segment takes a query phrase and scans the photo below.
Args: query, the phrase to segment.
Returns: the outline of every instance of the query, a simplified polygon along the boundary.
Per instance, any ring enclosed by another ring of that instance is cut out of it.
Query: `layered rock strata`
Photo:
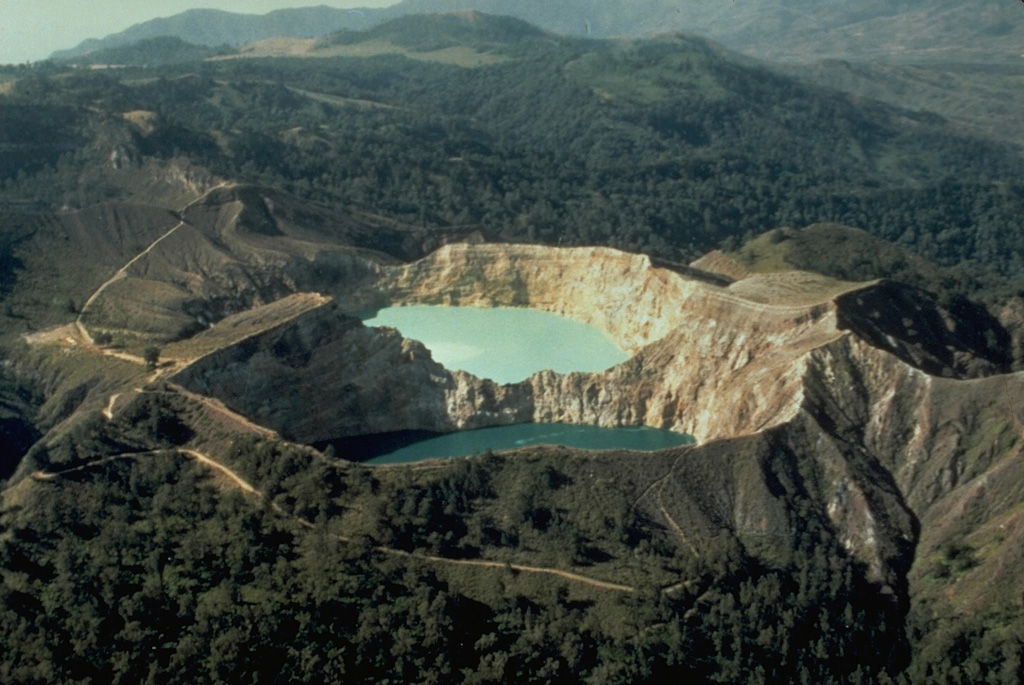
[[[604,426],[646,425],[691,433],[700,441],[752,433],[790,419],[801,405],[807,353],[846,334],[837,329],[835,305],[773,306],[750,302],[721,289],[651,265],[646,257],[600,248],[557,249],[514,245],[452,245],[408,266],[375,265],[376,278],[366,286],[336,295],[346,309],[359,309],[400,304],[441,304],[465,306],[528,306],[574,318],[606,330],[619,345],[633,354],[630,360],[603,373],[539,373],[518,384],[504,386],[435,365],[423,347],[385,331],[367,330],[330,309],[302,318],[243,349],[226,349],[194,365],[181,378],[228,401],[259,404],[238,409],[298,440],[311,442],[330,437],[405,429],[447,431],[526,421],[583,423]],[[326,404],[336,407],[330,420],[318,414],[305,417],[287,410],[287,386],[299,387],[315,376]],[[232,368],[248,379],[245,385],[228,382]],[[297,356],[317,371],[288,362]],[[288,367],[288,372],[268,373],[275,364]]]
[[[1022,384],[1014,375],[967,381],[932,376],[902,360],[885,336],[866,336],[844,328],[845,307],[857,306],[858,327],[871,323],[862,302],[876,302],[878,284],[851,287],[845,294],[798,306],[772,306],[738,297],[730,290],[652,266],[646,257],[597,248],[556,249],[513,245],[450,245],[411,265],[366,262],[359,287],[337,287],[335,302],[304,314],[291,322],[214,353],[179,374],[177,381],[198,392],[217,396],[230,407],[293,440],[309,443],[349,436],[401,430],[447,431],[532,421],[556,421],[607,426],[647,425],[692,433],[702,444],[724,439],[755,441],[758,461],[739,470],[761,469],[765,497],[749,498],[750,487],[722,482],[722,510],[706,517],[708,526],[728,526],[750,546],[762,545],[777,517],[765,500],[787,491],[811,493],[834,526],[843,544],[902,597],[921,517],[936,516],[942,502],[965,497],[958,488],[1021,447],[1009,425],[1015,418],[1011,405],[997,401],[1007,383]],[[520,383],[504,386],[438,365],[425,347],[386,329],[368,329],[342,311],[413,303],[485,306],[530,306],[598,325],[634,356],[602,374],[540,372]],[[972,444],[981,422],[1006,435],[1001,443],[980,448]],[[666,511],[689,500],[679,489]],[[698,461],[711,445],[684,452]],[[1007,508],[1020,499],[1007,492],[1001,500]],[[792,480],[788,486],[772,485],[781,473]]]

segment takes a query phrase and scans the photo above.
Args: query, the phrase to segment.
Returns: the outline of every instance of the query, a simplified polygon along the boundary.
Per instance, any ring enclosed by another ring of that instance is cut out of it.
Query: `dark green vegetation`
[[[592,42],[543,34],[519,22],[474,16],[392,24],[324,40],[325,47],[375,42],[423,52],[461,46],[495,57],[494,64],[473,69],[400,57],[186,61],[207,52],[174,42],[153,42],[101,56],[135,66],[101,72],[49,64],[0,72],[0,288],[4,362],[0,400],[0,477],[8,477],[0,523],[0,680],[7,682],[234,682],[288,680],[379,682],[662,682],[674,676],[700,682],[1012,682],[1022,676],[1019,592],[1005,582],[987,599],[971,571],[1016,560],[995,554],[1015,544],[1014,509],[1005,508],[1009,534],[992,523],[985,494],[954,502],[962,529],[916,520],[893,483],[895,456],[867,452],[870,409],[827,417],[838,442],[791,429],[654,455],[582,455],[543,449],[422,469],[366,469],[280,441],[239,437],[224,413],[149,380],[169,349],[107,335],[94,342],[125,359],[74,348],[27,348],[19,335],[78,320],[89,297],[123,265],[190,217],[194,227],[225,207],[239,207],[248,239],[271,247],[254,255],[269,262],[277,239],[353,245],[405,261],[464,236],[564,245],[599,244],[646,252],[668,264],[688,261],[721,244],[746,268],[798,268],[847,279],[892,278],[897,296],[863,308],[934,298],[925,319],[1003,370],[1023,357],[1024,161],[1014,146],[964,135],[933,113],[910,111],[803,84],[687,36],[628,42]],[[892,568],[872,573],[848,554],[821,492],[838,443],[889,517],[878,528],[896,550]],[[918,511],[928,512],[938,496],[1019,447],[1019,426],[993,408],[968,427],[958,460],[928,476]],[[233,286],[249,277],[225,242],[188,255]],[[283,295],[276,282],[251,284],[244,306]],[[237,301],[199,302],[206,321],[222,321]],[[220,181],[243,183],[208,203],[190,204]],[[951,613],[946,600],[967,585],[974,589],[963,613]],[[907,329],[853,321],[883,338]],[[739,500],[756,515],[741,526],[733,519]],[[258,491],[252,493],[206,458],[231,469]],[[835,402],[821,390],[822,413]],[[851,372],[849,387],[868,383]]]
[[[41,403],[41,394],[38,388],[8,372],[3,372],[0,376],[0,479],[7,479],[13,474],[21,458],[41,436],[35,424],[35,417]]]
[[[95,65],[99,66],[112,65],[121,65],[137,67],[155,67],[178,63],[202,60],[208,58],[232,54],[234,50],[229,47],[211,48],[200,46],[173,37],[156,37],[133,44],[98,50],[77,58],[69,58],[65,62],[78,66]]]
[[[31,198],[57,205],[83,206],[125,195],[123,182],[100,170],[117,150],[124,164],[145,157],[167,160],[184,156],[217,174],[283,188],[307,200],[335,207],[355,207],[403,222],[433,227],[479,226],[506,239],[564,244],[606,244],[682,262],[695,258],[727,237],[758,233],[769,227],[828,221],[863,228],[945,265],[960,265],[976,277],[991,274],[1000,278],[1024,273],[1020,217],[1024,212],[1024,163],[1014,148],[958,134],[933,115],[863,102],[740,63],[700,40],[680,37],[634,43],[585,42],[541,37],[524,25],[482,22],[478,44],[450,27],[451,18],[439,18],[437,48],[458,39],[509,58],[499,65],[470,69],[385,56],[362,60],[229,60],[138,72],[25,74],[4,102],[2,116],[20,116],[25,107],[45,107],[66,140],[49,138],[43,151],[58,163],[37,170],[37,148],[17,143],[2,196],[9,203]],[[401,23],[374,29],[373,38],[423,48],[423,18],[411,34]],[[156,111],[152,132],[142,133],[117,120],[121,111]],[[336,39],[350,44],[356,38],[346,33]]]
[[[335,466],[304,450],[256,440],[238,441],[224,458],[261,492],[247,495],[219,481],[216,472],[169,448],[176,440],[160,427],[169,407],[149,401],[114,424],[91,422],[33,459],[61,477],[22,481],[4,518],[3,566],[0,673],[6,682],[132,682],[147,675],[156,682],[664,682],[666,678],[727,682],[876,682],[905,662],[900,607],[862,579],[863,570],[845,556],[822,514],[798,487],[783,455],[760,457],[785,481],[779,538],[770,556],[745,550],[726,530],[700,541],[701,553],[679,545],[648,517],[652,503],[641,494],[660,473],[681,463],[695,474],[701,460],[683,454],[581,456],[545,449],[501,458],[485,455],[425,471]],[[74,455],[101,445],[130,455],[81,465]],[[733,457],[757,458],[757,445],[738,443]],[[573,579],[547,572],[573,567]]]
[[[469,17],[462,15],[447,14],[433,17],[427,20],[420,16],[406,16],[364,31],[341,31],[330,35],[318,42],[320,46],[349,45],[378,40],[390,41],[397,45],[419,51],[437,50],[449,47],[471,45],[477,48],[502,50],[502,46],[525,41],[536,41],[544,38],[546,33],[531,24],[505,16]]]
[[[1014,142],[1019,145],[1024,142],[1024,125],[1017,114],[1022,108],[1022,81],[1024,77],[1024,65],[1017,63],[1002,64],[943,62],[931,64],[896,65],[880,63],[860,63],[831,59],[808,65],[786,67],[786,72],[822,85],[915,110],[927,110],[940,114],[953,124],[977,135]]]

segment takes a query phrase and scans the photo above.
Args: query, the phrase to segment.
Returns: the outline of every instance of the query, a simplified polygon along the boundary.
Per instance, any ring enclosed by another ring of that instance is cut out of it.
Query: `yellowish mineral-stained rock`
[[[902,595],[917,539],[917,517],[932,517],[938,531],[958,524],[985,492],[997,502],[986,515],[994,522],[1018,503],[1011,479],[973,483],[995,464],[1010,464],[1020,453],[1020,420],[1014,399],[1023,395],[1021,374],[960,380],[939,375],[992,373],[993,363],[962,345],[965,339],[943,329],[942,314],[926,307],[894,312],[887,302],[903,306],[914,294],[887,283],[847,284],[784,274],[777,283],[770,274],[740,287],[653,265],[647,257],[603,248],[554,248],[518,245],[452,244],[410,264],[396,264],[348,253],[345,271],[360,277],[319,286],[336,300],[198,360],[175,378],[193,391],[216,396],[230,408],[292,440],[309,443],[343,437],[404,430],[448,431],[527,422],[570,422],[613,427],[645,425],[691,433],[703,446],[688,451],[697,462],[679,462],[680,470],[702,478],[698,500],[679,492],[663,505],[709,528],[727,526],[748,543],[769,549],[776,518],[771,472],[792,472],[786,489],[806,489],[836,530],[843,545],[866,564],[872,576]],[[504,386],[438,365],[425,347],[390,330],[366,328],[341,312],[403,304],[535,307],[599,326],[633,356],[605,373],[538,373],[519,383]],[[726,459],[728,440],[755,446],[756,463],[729,463],[734,475],[707,476],[704,458]],[[937,346],[909,339],[902,330],[928,330]],[[708,497],[716,500],[713,516],[701,509]],[[981,592],[985,575],[963,586]],[[994,435],[992,442],[979,441],[978,434]]]
[[[834,303],[773,306],[737,296],[728,289],[653,266],[648,257],[604,248],[556,248],[528,245],[449,245],[412,264],[380,267],[377,280],[352,296],[352,300],[374,306],[417,304],[472,306],[526,306],[559,314],[602,328],[634,358],[604,373],[561,375],[543,371],[524,382],[531,405],[530,419],[610,426],[646,425],[691,433],[701,441],[753,432],[789,419],[800,405],[806,353],[846,334],[837,328]],[[481,425],[481,411],[473,389],[483,381],[459,373],[447,401],[455,428]],[[523,407],[483,413],[498,423],[506,415],[522,416]],[[487,395],[500,398],[503,392],[496,388]]]

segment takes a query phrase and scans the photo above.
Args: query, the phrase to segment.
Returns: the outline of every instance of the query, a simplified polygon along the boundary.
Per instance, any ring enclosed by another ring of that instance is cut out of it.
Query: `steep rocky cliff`
[[[968,382],[931,376],[892,352],[890,339],[877,340],[841,325],[852,317],[843,307],[885,306],[886,284],[850,285],[839,298],[832,293],[811,304],[771,306],[736,296],[735,291],[653,267],[645,257],[596,248],[552,249],[529,245],[450,245],[409,265],[367,263],[368,277],[360,287],[335,293],[343,303],[308,313],[289,324],[198,361],[176,379],[195,391],[217,396],[234,409],[300,443],[395,430],[447,431],[528,421],[584,423],[604,426],[647,425],[688,432],[704,443],[747,436],[765,436],[761,487],[770,491],[772,465],[796,464],[797,491],[811,493],[847,548],[902,597],[918,534],[919,520],[965,476],[953,465],[964,458],[964,442],[978,420],[978,406],[963,401],[965,386],[986,397],[1005,377]],[[540,372],[518,384],[503,386],[437,365],[423,346],[390,330],[367,329],[341,310],[414,303],[485,306],[530,306],[596,324],[634,354],[630,360],[601,374]],[[771,507],[747,485],[732,480],[731,509],[706,520],[728,523],[750,545],[764,545]],[[698,463],[709,446],[690,450]],[[677,487],[676,504],[688,499]]]
[[[292,367],[287,382],[301,387],[307,372],[286,361],[300,353],[304,369],[314,364],[322,398],[330,398],[336,376],[350,393],[354,378],[367,378],[368,392],[385,393],[404,407],[432,406],[431,411],[391,412],[384,403],[362,398],[357,418],[346,409],[342,423],[297,417],[278,426],[302,441],[328,430],[336,436],[399,429],[451,430],[531,420],[617,426],[642,424],[689,432],[701,441],[755,432],[791,418],[800,406],[807,352],[847,334],[837,329],[835,305],[769,306],[740,298],[723,289],[652,266],[646,257],[597,248],[555,249],[514,245],[450,245],[413,264],[396,266],[370,264],[377,277],[363,287],[336,295],[349,310],[396,304],[432,303],[468,306],[528,306],[557,313],[601,327],[634,356],[628,362],[600,374],[541,372],[517,385],[503,386],[459,372],[450,372],[433,363],[425,349],[406,340],[401,365],[394,332],[367,330],[331,311],[319,311],[273,333],[267,358]],[[226,357],[239,353],[226,350],[191,367],[181,378],[191,383],[210,377],[203,386],[223,396],[235,395],[224,382]],[[408,364],[424,370],[406,383]],[[267,393],[237,392],[251,403]],[[319,364],[335,365],[338,371],[325,376]],[[250,378],[266,377],[265,373],[238,372]]]
[[[348,437],[407,430],[442,432],[534,421],[617,426],[646,425],[691,433],[701,444],[660,456],[650,485],[633,504],[700,556],[725,530],[758,556],[785,560],[808,517],[828,523],[830,537],[859,560],[901,616],[916,595],[929,610],[969,613],[1001,603],[1018,607],[1024,588],[1018,573],[1024,516],[1021,402],[1024,374],[997,374],[1005,365],[990,345],[998,330],[988,334],[915,291],[886,282],[846,283],[802,272],[775,274],[737,272],[716,281],[701,272],[652,264],[647,257],[604,249],[454,243],[411,262],[358,247],[360,227],[316,225],[295,208],[244,188],[224,188],[191,205],[180,222],[98,291],[81,319],[91,329],[120,328],[151,336],[177,335],[186,338],[168,348],[171,380],[295,442],[313,444]],[[506,386],[439,365],[423,345],[387,329],[368,328],[346,312],[404,304],[533,307],[587,322],[605,330],[632,357],[603,373],[541,373]],[[90,406],[115,406],[111,396],[134,393],[140,371],[116,385],[97,387]],[[131,312],[156,295],[160,311],[141,323]]]

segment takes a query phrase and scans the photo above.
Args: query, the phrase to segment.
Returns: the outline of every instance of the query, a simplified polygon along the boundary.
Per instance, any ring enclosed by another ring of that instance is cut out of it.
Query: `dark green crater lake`
[[[578,449],[655,451],[695,443],[690,435],[646,427],[608,428],[553,423],[549,424],[522,424],[481,429],[441,435],[409,444],[362,462],[373,465],[403,464],[436,458],[451,458],[475,455],[488,450],[499,451],[547,444],[562,445]]]
[[[421,341],[431,352],[433,359],[449,369],[459,369],[502,384],[521,381],[546,368],[559,373],[603,371],[627,360],[629,355],[617,346],[607,334],[594,326],[536,309],[496,307],[401,306],[356,314],[369,326],[396,328],[404,337]],[[438,435],[412,431],[356,437],[332,442],[342,455],[375,465],[412,463],[428,459],[465,457],[490,450],[499,451],[546,444],[559,445],[580,449],[652,451],[695,443],[691,435],[645,427],[625,428],[602,428],[582,425],[529,423]]]

